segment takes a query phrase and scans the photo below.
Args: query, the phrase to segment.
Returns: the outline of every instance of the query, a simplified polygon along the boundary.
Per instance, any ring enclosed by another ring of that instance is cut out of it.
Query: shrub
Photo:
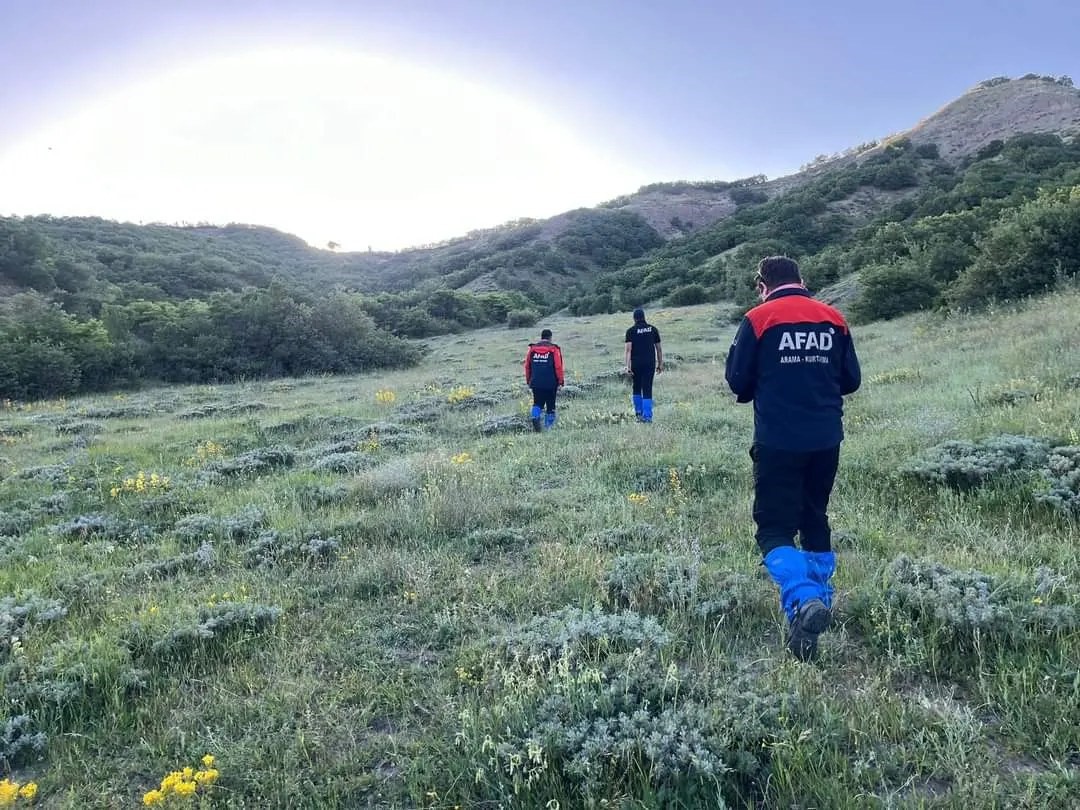
[[[338,483],[330,485],[324,485],[312,483],[304,483],[294,487],[293,492],[297,502],[306,508],[318,508],[347,503],[352,498],[353,494],[349,487],[342,483]]]
[[[127,651],[116,645],[114,640],[98,637],[90,641],[83,639],[61,641],[50,646],[37,665],[33,666],[24,658],[10,664],[5,687],[5,699],[13,710],[29,714],[47,728],[54,722],[68,728],[82,724],[106,712],[113,713],[117,703],[147,688],[146,671],[131,668]]]
[[[326,563],[336,558],[340,549],[340,541],[337,537],[323,538],[317,533],[299,542],[289,540],[276,531],[269,531],[260,535],[254,544],[244,551],[244,564],[250,568],[271,568],[284,561],[304,560],[309,564]]]
[[[661,552],[623,554],[614,559],[604,577],[604,585],[610,602],[617,607],[648,613],[661,614],[665,612],[687,610],[694,601],[700,577],[700,560],[672,555]]]
[[[503,415],[489,418],[482,422],[479,428],[480,435],[489,436],[512,433],[521,433],[530,430],[529,422],[523,415]]]
[[[1056,447],[1050,451],[1042,472],[1048,488],[1035,494],[1036,501],[1049,504],[1067,515],[1080,516],[1080,446]]]
[[[217,518],[202,514],[187,515],[177,522],[173,529],[174,535],[183,542],[189,544],[200,543],[222,538],[221,521]]]
[[[641,646],[663,646],[669,641],[669,635],[654,618],[641,616],[629,611],[611,615],[598,608],[583,610],[579,608],[565,608],[553,613],[537,617],[514,631],[492,640],[492,647],[501,651],[506,658],[537,656],[560,656],[568,652],[586,657],[603,657],[620,652],[627,652]]]
[[[31,718],[25,714],[18,714],[6,720],[0,732],[0,767],[7,771],[20,766],[33,759],[39,759],[43,756],[47,741],[47,735],[40,731],[34,732]]]
[[[859,292],[851,307],[852,319],[859,322],[890,319],[908,313],[932,307],[940,292],[938,284],[914,264],[902,261],[887,265],[877,265],[866,269],[859,275]]]
[[[998,478],[1007,473],[1037,469],[1047,461],[1048,447],[1045,441],[1031,437],[1003,435],[976,442],[955,440],[946,442],[929,450],[920,458],[901,468],[903,475],[929,484],[944,485],[963,490],[972,488]]]
[[[253,505],[249,504],[236,514],[224,517],[220,521],[222,536],[226,539],[236,542],[242,542],[257,536],[258,532],[266,525],[267,519],[265,513]]]
[[[224,404],[209,404],[197,407],[177,414],[177,418],[184,419],[200,419],[213,417],[232,416],[242,415],[264,410],[268,407],[265,403],[255,401]]]
[[[877,168],[873,173],[871,179],[871,185],[884,190],[898,190],[916,185],[918,181],[918,175],[914,163],[908,160],[895,160]]]
[[[28,630],[36,626],[56,621],[67,615],[67,609],[58,601],[31,595],[24,597],[3,597],[0,601],[0,662],[6,660],[11,653],[15,644],[19,643],[17,639],[25,637]]]
[[[159,561],[139,564],[124,574],[125,578],[131,580],[156,580],[167,579],[185,571],[211,568],[214,563],[214,553],[212,545],[205,541],[196,551]]]
[[[86,421],[68,421],[56,425],[55,430],[58,435],[93,435],[102,432],[103,428],[99,423]]]
[[[421,474],[412,463],[404,459],[394,459],[387,463],[362,473],[357,477],[355,493],[357,500],[362,503],[375,504],[411,492],[419,490],[423,483]]]
[[[67,511],[70,507],[71,496],[66,492],[58,492],[44,497],[39,500],[36,506],[36,510],[42,514],[55,516],[60,515]],[[3,522],[1,513],[0,515],[0,534],[3,534],[2,528]]]
[[[688,284],[675,288],[665,299],[666,306],[686,306],[707,303],[709,299],[709,295],[705,287],[699,284]]]
[[[494,529],[482,529],[474,531],[464,537],[463,542],[470,556],[475,562],[490,556],[523,549],[527,545],[528,541],[523,531],[515,528],[498,528]]]
[[[196,621],[175,627],[163,636],[155,637],[153,628],[135,622],[123,640],[133,656],[160,663],[188,661],[197,656],[234,649],[236,640],[267,632],[281,616],[281,608],[260,605],[226,602],[201,610]]]
[[[223,517],[215,517],[211,515],[188,515],[178,520],[173,528],[173,533],[178,539],[191,544],[217,540],[226,540],[237,543],[253,539],[266,525],[266,515],[249,503],[245,508],[236,514]]]
[[[62,485],[66,483],[69,470],[68,465],[45,465],[43,466],[32,467],[21,470],[18,476],[20,479],[52,484],[53,485]]]
[[[257,476],[292,466],[295,462],[295,453],[292,448],[285,446],[274,446],[255,449],[229,459],[221,459],[208,464],[199,474],[201,479],[205,481],[213,480],[215,476],[237,477]]]
[[[512,329],[515,328],[526,328],[534,326],[538,321],[540,317],[540,313],[531,309],[516,309],[507,313],[507,327]]]
[[[344,452],[329,453],[319,458],[311,464],[311,469],[316,472],[353,473],[371,467],[374,463],[371,454],[354,450],[349,450]]]
[[[9,537],[21,535],[30,529],[34,522],[33,515],[26,511],[18,511],[16,512],[0,512],[0,537]]]
[[[876,583],[857,592],[850,603],[850,611],[874,643],[888,652],[916,658],[919,663],[965,672],[974,658],[987,652],[990,645],[1012,649],[1045,644],[1047,635],[1074,632],[1080,625],[1080,607],[1065,602],[1070,589],[1056,587],[1049,572],[1043,571],[1033,580],[997,578],[977,570],[960,571],[931,560],[915,560],[901,554],[884,570],[879,591]]]
[[[956,278],[949,290],[949,299],[957,305],[966,307],[982,305],[993,299],[1016,299],[1049,291],[1064,280],[1080,274],[1080,187],[1044,193],[1022,207],[1008,210],[979,243],[978,252],[972,264]]]
[[[69,539],[87,541],[93,539],[98,539],[126,544],[137,544],[149,540],[153,535],[153,531],[149,526],[115,518],[109,515],[92,514],[78,516],[67,522],[53,528],[57,533]]]
[[[668,638],[654,621],[631,613],[607,614],[568,609],[531,621],[488,645],[478,661],[463,660],[457,671],[464,693],[453,745],[441,762],[441,776],[452,799],[468,806],[497,803],[530,806],[556,801],[562,806],[617,806],[628,801],[645,806],[683,807],[726,806],[725,800],[746,803],[764,777],[772,747],[790,735],[782,715],[794,715],[793,696],[761,684],[761,678],[721,670],[683,670],[661,657]]]
[[[652,548],[659,542],[660,532],[655,526],[645,523],[639,523],[620,527],[614,527],[600,531],[590,538],[589,542],[598,549],[608,551],[617,550],[624,551],[637,548]]]

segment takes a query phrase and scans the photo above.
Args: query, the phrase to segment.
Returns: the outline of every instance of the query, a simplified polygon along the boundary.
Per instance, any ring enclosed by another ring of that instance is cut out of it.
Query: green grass
[[[231,808],[502,807],[1063,808],[1080,804],[1080,541],[1077,517],[1038,501],[1038,472],[1029,471],[962,492],[929,486],[900,471],[924,451],[947,440],[1026,434],[1059,445],[1080,445],[1080,295],[1065,295],[983,317],[918,316],[855,330],[866,383],[848,403],[847,435],[831,511],[839,554],[837,627],[822,639],[822,661],[804,666],[786,656],[775,589],[761,573],[749,515],[751,411],[724,393],[723,362],[734,326],[715,306],[656,311],[670,370],[657,379],[655,424],[628,422],[629,390],[618,374],[625,320],[615,315],[551,320],[572,387],[551,433],[496,429],[496,417],[524,418],[529,406],[519,364],[534,330],[491,330],[437,340],[421,367],[392,374],[177,388],[0,409],[0,600],[6,598],[0,664],[7,720],[24,713],[47,740],[43,755],[6,741],[0,765],[17,782],[37,781],[40,807],[133,808],[167,774],[212,753],[221,778],[188,804]],[[169,477],[168,488],[111,493],[140,471]],[[472,388],[473,396],[448,402],[457,386]]]

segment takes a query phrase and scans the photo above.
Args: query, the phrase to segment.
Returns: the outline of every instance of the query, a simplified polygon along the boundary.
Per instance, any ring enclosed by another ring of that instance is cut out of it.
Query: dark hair
[[[782,256],[770,256],[762,259],[757,266],[755,281],[762,281],[769,290],[785,284],[801,283],[802,279],[798,264],[792,259]]]
[[[635,322],[645,322],[645,314],[643,308],[636,308],[633,312],[633,318]]]
[[[552,331],[549,329],[543,329],[540,335],[542,340],[550,340],[552,337]]]

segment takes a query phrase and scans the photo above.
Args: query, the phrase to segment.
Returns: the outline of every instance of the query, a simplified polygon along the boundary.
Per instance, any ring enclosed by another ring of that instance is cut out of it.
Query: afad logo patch
[[[832,350],[834,329],[830,328],[827,332],[803,331],[786,331],[782,334],[779,345],[779,350],[809,350],[828,351]]]

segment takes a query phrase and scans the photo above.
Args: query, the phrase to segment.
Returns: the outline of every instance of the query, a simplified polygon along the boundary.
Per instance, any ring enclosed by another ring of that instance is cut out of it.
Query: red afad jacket
[[[525,358],[524,367],[526,383],[532,388],[541,389],[553,389],[564,385],[564,377],[562,356],[560,346],[547,340],[529,345]]]

